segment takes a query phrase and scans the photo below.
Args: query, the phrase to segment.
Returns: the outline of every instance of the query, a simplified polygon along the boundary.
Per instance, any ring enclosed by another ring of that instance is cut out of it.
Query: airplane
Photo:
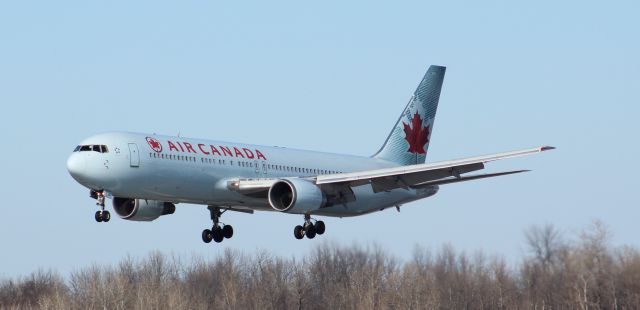
[[[395,207],[399,211],[401,205],[435,195],[441,185],[520,173],[530,170],[519,170],[467,175],[483,168],[487,162],[531,154],[554,149],[550,145],[480,156],[429,163],[425,163],[446,68],[442,66],[431,65],[427,71],[379,151],[369,157],[354,156],[286,148],[151,134],[123,132],[110,132],[91,136],[80,143],[67,160],[67,169],[73,179],[89,189],[91,197],[98,200],[99,209],[95,214],[96,222],[109,222],[110,214],[105,208],[105,197],[111,199],[113,209],[121,219],[135,221],[152,221],[164,215],[173,214],[177,204],[182,203],[207,206],[213,226],[202,231],[202,239],[205,243],[220,242],[233,236],[233,226],[220,223],[221,215],[227,211],[245,212],[266,211],[303,215],[305,221],[293,229],[295,239],[312,238],[325,232],[325,223],[311,216],[347,217],[362,215]]]

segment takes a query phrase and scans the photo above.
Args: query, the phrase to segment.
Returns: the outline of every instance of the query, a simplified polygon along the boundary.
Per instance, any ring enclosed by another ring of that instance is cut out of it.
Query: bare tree
[[[0,309],[339,309],[640,309],[640,250],[630,246],[615,248],[611,246],[611,233],[601,222],[595,221],[580,233],[577,240],[566,242],[556,228],[551,225],[529,228],[525,233],[525,240],[530,253],[511,269],[501,256],[488,256],[479,250],[471,255],[457,251],[449,244],[436,251],[417,248],[411,259],[403,263],[379,246],[342,246],[326,243],[317,247],[301,260],[278,257],[264,251],[248,255],[230,249],[210,259],[194,258],[188,263],[175,256],[154,252],[141,259],[126,257],[115,266],[89,266],[73,272],[65,280],[53,271],[37,271],[25,277],[0,281]]]

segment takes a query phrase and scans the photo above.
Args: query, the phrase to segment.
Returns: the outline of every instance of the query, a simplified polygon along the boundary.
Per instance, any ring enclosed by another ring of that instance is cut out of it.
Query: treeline
[[[436,251],[416,250],[411,259],[402,261],[378,247],[321,245],[300,260],[275,256],[262,252],[249,255],[230,250],[211,260],[195,259],[186,263],[175,257],[155,252],[140,260],[126,258],[115,266],[91,266],[72,273],[65,278],[53,271],[39,271],[25,277],[0,281],[0,308],[5,309],[339,309],[640,309],[640,252],[634,247],[611,247],[609,233],[600,223],[596,222],[569,242],[553,226],[533,227],[526,231],[525,238],[529,253],[516,266],[509,266],[502,257],[484,255],[481,251],[470,255],[446,245]]]

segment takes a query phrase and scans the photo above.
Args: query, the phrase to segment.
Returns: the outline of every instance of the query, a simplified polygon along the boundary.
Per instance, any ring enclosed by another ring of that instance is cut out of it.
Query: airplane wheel
[[[222,242],[224,238],[222,230],[219,226],[215,227],[212,232],[213,240],[217,243],[218,243]]]
[[[325,231],[325,225],[323,221],[317,221],[314,226],[315,227],[315,231],[318,235],[322,235]]]
[[[294,234],[295,238],[299,240],[303,238],[304,236],[303,231],[303,227],[301,225],[297,225],[294,229]]]
[[[306,235],[308,239],[312,239],[316,236],[316,232],[315,228],[313,224],[309,224],[306,229],[305,234]]]
[[[102,217],[100,213],[100,211],[96,211],[95,216],[96,223],[97,222],[102,222]]]
[[[229,239],[233,236],[233,227],[230,225],[225,225],[222,230],[222,235],[223,233],[224,238]]]
[[[110,212],[108,211],[103,211],[102,214],[102,221],[105,222],[109,222],[110,218]]]
[[[204,229],[202,233],[202,239],[205,243],[209,243],[213,240],[212,231],[208,229]]]

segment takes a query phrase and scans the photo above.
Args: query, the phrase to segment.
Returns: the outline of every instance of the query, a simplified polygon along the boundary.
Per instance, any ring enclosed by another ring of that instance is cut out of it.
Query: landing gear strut
[[[94,217],[97,222],[108,222],[110,219],[110,212],[105,210],[105,200],[104,191],[96,191],[92,190],[91,189],[90,194],[91,197],[96,199],[97,201],[96,205],[100,206],[100,210],[95,212],[95,217]]]
[[[325,231],[325,225],[323,221],[315,220],[315,224],[311,222],[311,218],[309,214],[304,214],[304,225],[297,225],[294,229],[294,235],[296,239],[303,239],[305,235],[307,238],[312,239],[317,235],[322,235]]]
[[[210,243],[212,240],[218,243],[222,242],[225,238],[228,239],[233,236],[233,228],[231,225],[227,225],[223,224],[221,227],[219,220],[221,216],[226,210],[222,212],[219,207],[211,206],[207,206],[210,212],[211,220],[213,221],[213,225],[211,229],[206,229],[202,231],[202,240],[206,243]]]

